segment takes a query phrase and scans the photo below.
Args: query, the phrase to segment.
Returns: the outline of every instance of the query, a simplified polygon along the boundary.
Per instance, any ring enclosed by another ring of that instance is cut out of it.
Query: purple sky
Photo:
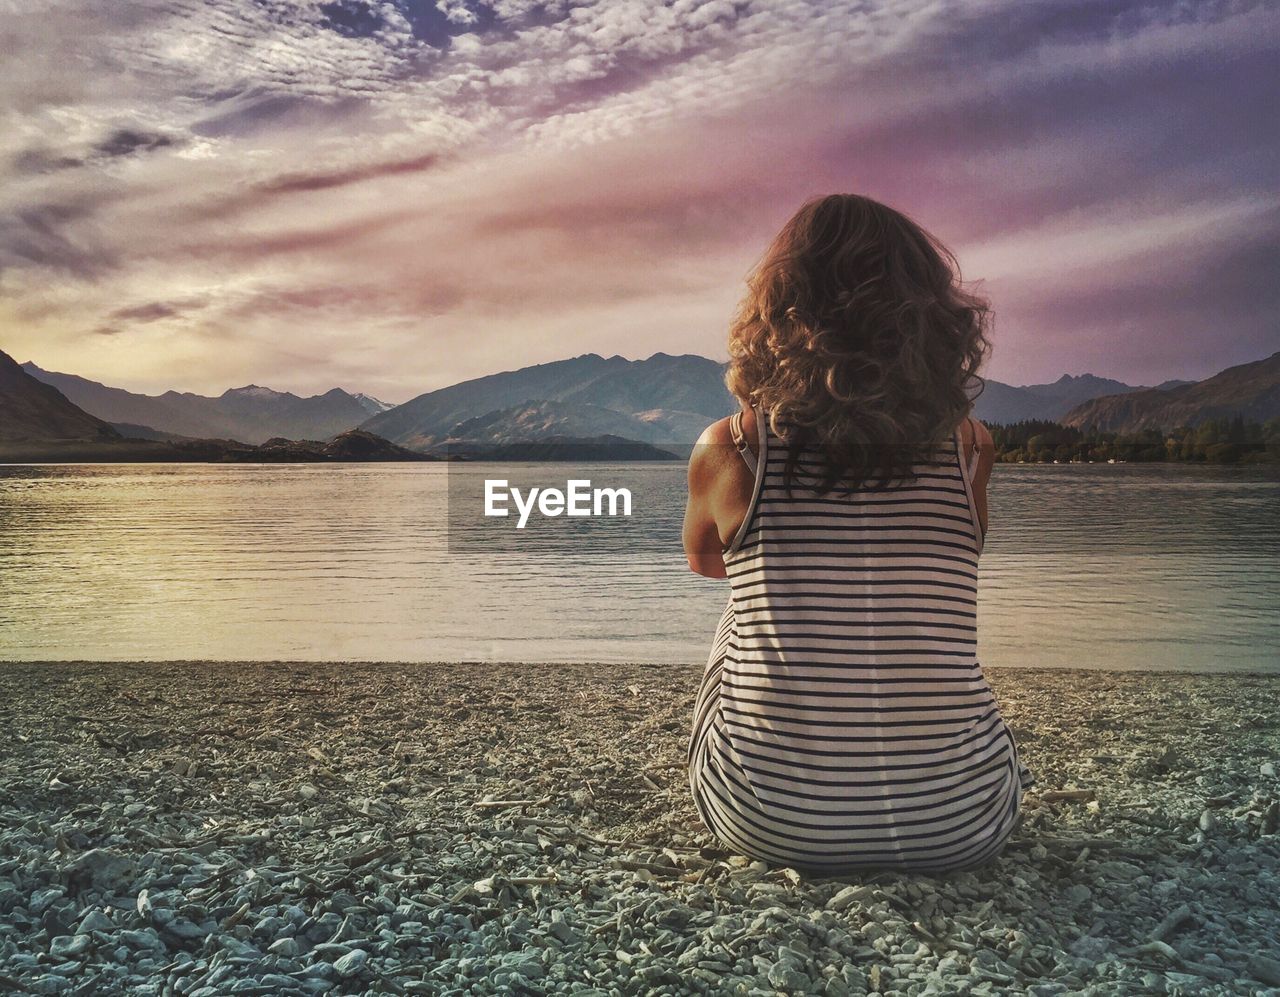
[[[1019,385],[1088,371],[1138,384],[1201,376],[1280,350],[1280,200],[1278,196],[1280,13],[1274,4],[981,2],[608,2],[579,5],[508,0],[144,3],[69,0],[0,11],[0,347],[17,358],[138,390],[218,391],[250,381],[309,394],[339,385],[396,401],[474,375],[591,352],[639,357],[660,350],[723,357],[725,328],[746,273],[777,229],[807,196],[840,190],[869,193],[910,213],[955,249],[967,279],[983,281],[998,313],[990,377]]]

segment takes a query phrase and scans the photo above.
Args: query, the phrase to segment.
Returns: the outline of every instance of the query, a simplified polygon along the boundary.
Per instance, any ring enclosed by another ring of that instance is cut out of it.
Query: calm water
[[[531,531],[514,544],[486,541],[492,519],[469,532],[447,516],[449,475],[528,476],[529,469],[452,465],[230,466],[178,465],[0,466],[0,659],[238,659],[702,661],[727,595],[726,585],[688,573],[678,542],[685,472],[679,465],[593,466],[593,481],[633,488],[637,515],[632,521],[578,520],[579,532]],[[991,487],[992,529],[981,564],[979,638],[984,665],[1280,671],[1280,476],[1273,469],[1124,465],[997,466]],[[535,473],[549,485],[581,472],[542,464]]]

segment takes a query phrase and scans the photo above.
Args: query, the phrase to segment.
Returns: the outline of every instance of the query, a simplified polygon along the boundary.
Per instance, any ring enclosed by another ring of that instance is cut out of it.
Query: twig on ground
[[[538,799],[476,801],[472,805],[475,809],[494,810],[509,809],[545,805],[551,802],[552,797],[548,796]]]

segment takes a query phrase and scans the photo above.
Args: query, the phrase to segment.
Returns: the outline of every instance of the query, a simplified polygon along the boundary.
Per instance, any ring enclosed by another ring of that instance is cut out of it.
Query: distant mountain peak
[[[223,397],[231,396],[272,398],[281,396],[284,393],[265,387],[254,384],[250,384],[237,388],[229,389],[223,393]]]
[[[1049,386],[1056,387],[1082,387],[1096,385],[1120,385],[1124,383],[1111,378],[1102,377],[1091,372],[1086,372],[1078,375],[1064,374]]]
[[[366,411],[371,415],[375,415],[395,407],[395,403],[387,402],[366,393],[361,392],[351,393],[351,397]]]

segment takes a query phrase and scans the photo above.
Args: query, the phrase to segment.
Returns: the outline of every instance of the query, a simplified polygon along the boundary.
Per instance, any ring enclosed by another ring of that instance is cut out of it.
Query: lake
[[[434,464],[260,465],[0,465],[0,660],[266,660],[703,662],[728,586],[688,572],[679,543],[684,466],[665,463],[591,466],[592,479],[634,491],[633,519],[546,520],[516,534],[513,520],[487,520],[457,504],[483,478],[531,479],[563,485],[583,467]],[[1097,463],[1093,465],[997,465],[989,491],[992,523],[980,567],[979,656],[984,665],[1280,672],[1280,472],[1273,468]]]

